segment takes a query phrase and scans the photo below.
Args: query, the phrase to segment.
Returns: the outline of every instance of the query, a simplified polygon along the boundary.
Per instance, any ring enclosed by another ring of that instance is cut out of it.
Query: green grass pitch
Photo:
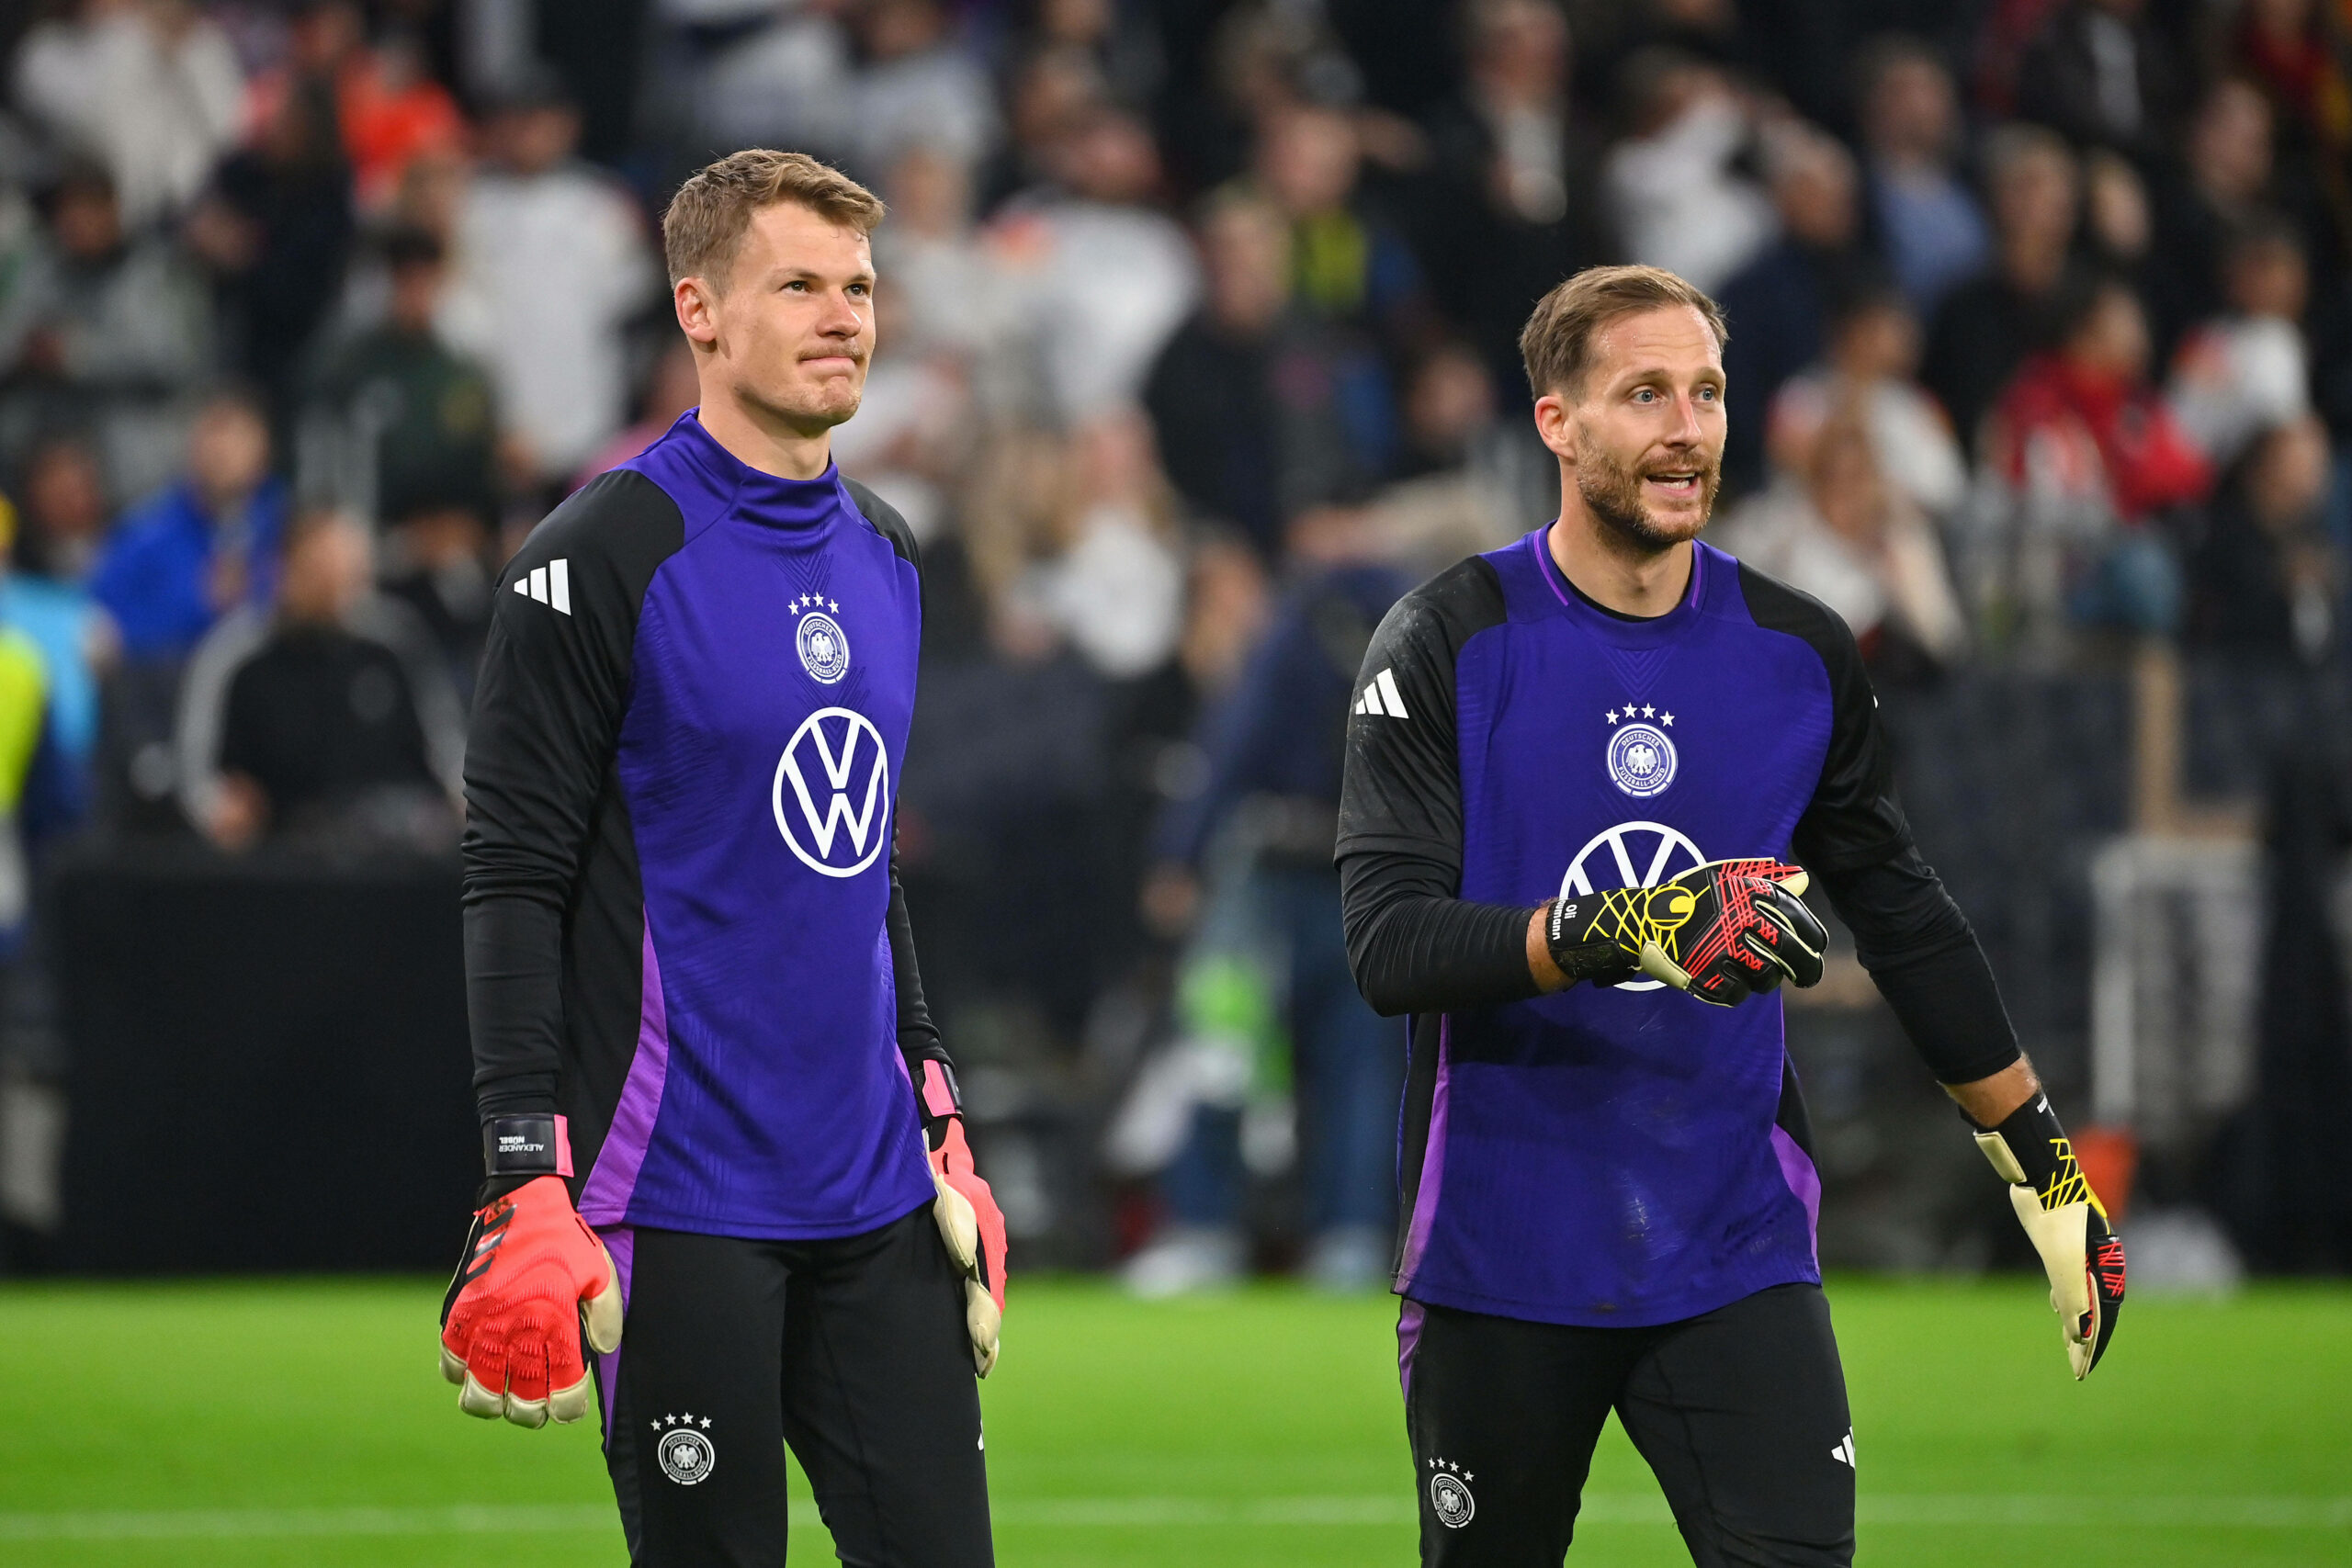
[[[438,1282],[403,1280],[0,1287],[0,1565],[502,1564],[582,1568],[625,1562],[590,1424],[534,1433],[463,1418],[434,1367]],[[1863,1562],[1921,1565],[2074,1561],[2129,1565],[2352,1563],[2352,1292],[2341,1287],[2266,1286],[2224,1302],[2134,1296],[2109,1360],[2087,1384],[2072,1383],[2039,1283],[2018,1279],[1970,1283],[1840,1280],[1830,1291],[1856,1407]],[[1001,1369],[984,1388],[1000,1560],[1012,1568],[1091,1564],[1405,1564],[1414,1560],[1410,1486],[1395,1380],[1392,1301],[1329,1299],[1278,1286],[1169,1304],[1140,1305],[1091,1280],[1016,1280]],[[1595,1465],[1572,1562],[1629,1565],[1687,1563],[1653,1482],[1613,1424]],[[831,1547],[796,1476],[795,1561],[827,1562]]]

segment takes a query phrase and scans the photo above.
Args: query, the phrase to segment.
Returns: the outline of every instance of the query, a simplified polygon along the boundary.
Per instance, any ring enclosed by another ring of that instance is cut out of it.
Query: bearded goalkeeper
[[[1521,338],[1540,434],[1561,466],[1561,515],[1512,546],[1461,562],[1399,602],[1372,640],[1351,715],[1338,845],[1351,963],[1375,1009],[1413,1015],[1402,1131],[1399,1353],[1426,1563],[1528,1568],[1563,1562],[1593,1446],[1611,1409],[1656,1472],[1697,1564],[1849,1564],[1853,1558],[1856,1438],[1815,1254],[1819,1181],[1775,987],[1819,980],[1825,935],[1800,896],[1816,882],[1855,934],[1862,962],[2002,1177],[2048,1270],[2072,1371],[2085,1376],[2106,1347],[2123,1297],[2123,1255],[2014,1035],[1972,930],[1917,852],[1891,786],[1886,743],[1852,635],[1824,605],[1698,542],[1715,492],[1724,434],[1724,317],[1705,294],[1662,270],[1619,266],[1579,273],[1541,300]]]
[[[501,581],[467,753],[465,954],[487,1185],[444,1317],[442,1364],[468,1413],[531,1426],[585,1415],[593,1348],[608,1464],[633,1562],[641,1568],[780,1567],[786,1557],[785,1446],[797,1454],[844,1561],[907,1568],[980,1568],[992,1561],[976,1374],[996,1359],[1005,1232],[966,1144],[952,1071],[926,1008],[891,849],[897,782],[914,698],[921,614],[919,555],[899,515],[831,466],[828,432],[855,413],[874,339],[871,193],[807,156],[754,150],[714,163],[684,184],[662,222],[678,321],[693,348],[703,400],[645,453],[588,484],[536,529]]]

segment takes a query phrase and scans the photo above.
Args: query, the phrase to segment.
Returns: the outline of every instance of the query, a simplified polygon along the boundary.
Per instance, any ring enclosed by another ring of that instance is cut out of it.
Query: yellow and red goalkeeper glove
[[[2126,1261],[2121,1239],[2113,1231],[2104,1207],[2084,1174],[2045,1093],[2038,1092],[1996,1128],[1987,1130],[1971,1121],[1978,1146],[2008,1186],[2011,1203],[2041,1260],[2052,1287],[2051,1303],[2059,1318],[2071,1370],[2078,1382],[2097,1366],[2114,1331],[2125,1295]]]
[[[588,1412],[591,1397],[583,1348],[601,1355],[618,1348],[625,1312],[617,1271],[602,1242],[577,1213],[564,1179],[570,1164],[562,1117],[511,1117],[495,1120],[484,1131],[492,1177],[525,1173],[545,1154],[546,1171],[479,1209],[444,1307],[440,1362],[445,1378],[461,1386],[459,1406],[468,1414],[532,1427],[577,1420]]]
[[[966,1135],[953,1074],[944,1062],[925,1059],[920,1100],[930,1163],[935,1184],[934,1217],[951,1258],[965,1276],[966,1320],[978,1375],[985,1379],[997,1361],[1004,1302],[1006,1240],[1005,1222],[987,1182],[978,1176]]]
[[[1710,862],[1653,886],[1615,888],[1555,900],[1546,914],[1545,937],[1553,960],[1568,976],[1612,985],[1642,972],[1710,1004],[1729,1007],[1791,979],[1802,988],[1821,980],[1826,932],[1802,900],[1809,877],[1801,868],[1764,859]]]

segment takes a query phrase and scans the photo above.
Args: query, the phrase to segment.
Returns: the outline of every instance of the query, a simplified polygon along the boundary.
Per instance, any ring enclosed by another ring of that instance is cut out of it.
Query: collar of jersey
[[[1683,634],[1698,612],[1705,591],[1706,551],[1693,544],[1690,583],[1675,607],[1660,616],[1633,619],[1609,613],[1586,598],[1562,573],[1545,543],[1550,523],[1528,535],[1521,543],[1532,558],[1532,567],[1564,615],[1600,640],[1625,649],[1650,649],[1670,643]]]
[[[751,522],[779,527],[816,527],[831,518],[842,505],[838,468],[832,462],[814,479],[796,479],[771,474],[745,464],[718,443],[698,421],[698,408],[681,415],[670,433],[724,491],[732,493],[734,513]]]

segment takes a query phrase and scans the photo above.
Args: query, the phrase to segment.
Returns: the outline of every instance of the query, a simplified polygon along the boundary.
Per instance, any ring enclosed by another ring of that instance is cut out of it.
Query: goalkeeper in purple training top
[[[800,1459],[843,1561],[898,1568],[984,1568],[992,1561],[977,1373],[997,1357],[1005,1229],[967,1149],[952,1072],[925,1004],[892,849],[896,790],[915,693],[922,595],[917,546],[899,514],[832,467],[828,433],[856,412],[874,341],[873,195],[806,155],[753,150],[718,161],[684,182],[662,220],[677,319],[694,351],[703,400],[642,454],[583,487],[535,530],[502,579],[468,746],[464,894],[469,1001],[488,1180],[444,1318],[442,1364],[468,1413],[534,1426],[587,1413],[586,1348],[594,1351],[606,1457],[633,1562],[641,1568],[781,1568],[786,1555],[786,1445]]]
[[[1825,605],[1697,541],[1715,495],[1724,434],[1724,317],[1701,290],[1654,267],[1580,272],[1541,300],[1521,338],[1541,434],[1561,467],[1560,517],[1510,546],[1461,562],[1399,602],[1372,640],[1351,709],[1338,843],[1351,963],[1377,1010],[1413,1015],[1402,1130],[1399,1346],[1425,1563],[1527,1568],[1563,1562],[1594,1442],[1612,1408],[1657,1474],[1697,1564],[1848,1565],[1854,1556],[1855,1437],[1815,1253],[1818,1181],[1775,987],[1818,982],[1826,935],[1801,896],[1816,883],[1855,934],[1861,960],[2003,1179],[2049,1274],[2071,1371],[2084,1377],[2105,1350],[2123,1298],[2123,1253],[2012,1030],[1972,929],[1917,852],[1892,787],[1887,746],[1852,634]]]

